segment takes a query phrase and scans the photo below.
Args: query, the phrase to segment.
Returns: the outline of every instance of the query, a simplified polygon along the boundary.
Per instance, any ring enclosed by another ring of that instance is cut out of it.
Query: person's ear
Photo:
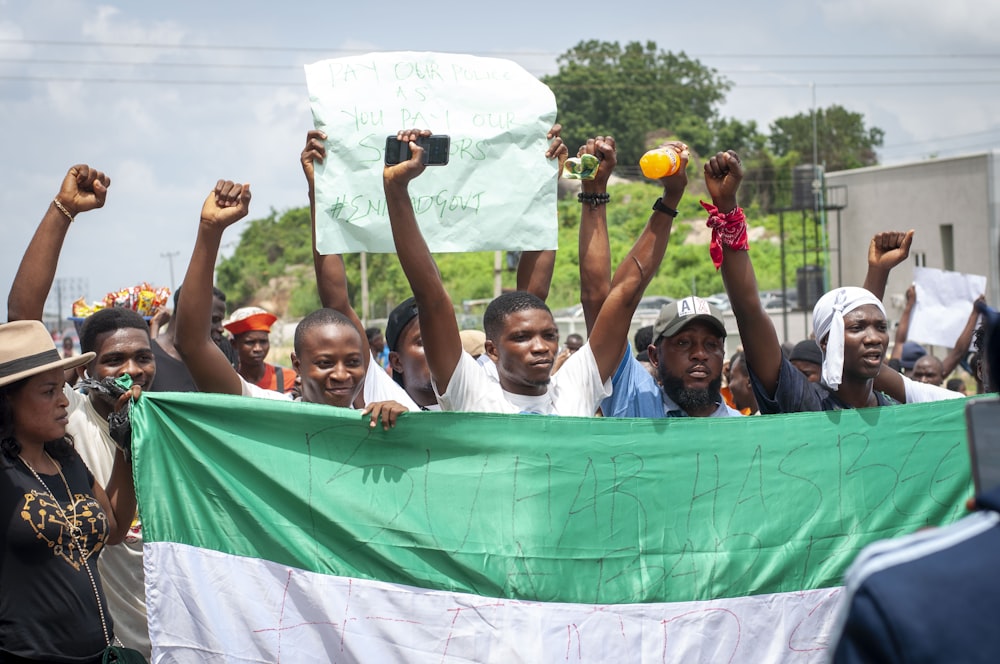
[[[89,372],[88,365],[82,365],[77,367],[76,366],[76,371],[79,378],[89,378]]]
[[[300,367],[300,361],[296,353],[293,350],[290,355],[291,362],[293,368],[297,374],[301,374]]]
[[[403,374],[402,364],[397,351],[390,351],[388,358],[390,367],[393,371],[398,373]]]
[[[647,352],[648,360],[654,368],[658,368],[660,357],[659,359],[658,348],[655,344],[650,344],[647,348]]]
[[[499,361],[497,349],[495,345],[492,340],[486,339],[484,343],[484,348],[485,352],[495,363]]]

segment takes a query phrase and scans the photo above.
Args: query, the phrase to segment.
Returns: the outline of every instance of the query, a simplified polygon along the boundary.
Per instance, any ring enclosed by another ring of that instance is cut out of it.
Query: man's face
[[[236,336],[234,342],[234,346],[238,352],[241,368],[248,369],[261,366],[269,351],[269,333],[262,331],[249,331]]]
[[[432,392],[430,371],[427,362],[420,332],[419,319],[415,316],[404,328],[400,335],[396,345],[397,350],[390,352],[389,359],[392,369],[403,376],[404,388],[413,397],[415,392]],[[426,406],[431,404],[418,402],[418,405]]]
[[[937,358],[926,354],[915,362],[912,372],[912,379],[919,382],[940,386],[944,382],[943,366]]]
[[[130,375],[134,384],[147,390],[153,383],[156,369],[155,360],[151,349],[149,336],[145,331],[135,328],[121,328],[97,336],[95,346],[96,357],[86,366],[86,370],[92,378],[99,380],[109,377],[116,378],[126,373]],[[89,398],[102,400],[107,405],[114,405],[114,400],[101,394],[96,390],[92,390]],[[82,376],[85,370],[81,367],[78,371]]]
[[[385,340],[383,335],[380,333],[377,334],[370,340],[369,345],[372,352],[376,356],[382,352],[385,346]]]
[[[355,328],[346,325],[328,324],[311,327],[302,336],[298,354],[292,353],[293,366],[301,378],[302,401],[320,403],[346,408],[350,408],[363,388],[365,377],[361,336]]]
[[[690,415],[696,415],[695,411],[714,410],[721,386],[722,367],[724,362],[724,340],[712,326],[702,320],[694,320],[673,336],[662,339],[658,346],[649,346],[649,359],[656,365],[661,384],[667,395]]]
[[[809,382],[821,382],[822,366],[813,362],[802,360],[790,360],[791,364],[807,377]]]
[[[575,353],[577,351],[582,347],[583,343],[582,338],[577,335],[570,335],[566,340],[565,344],[566,348],[570,350],[571,353]]]
[[[211,319],[211,336],[213,341],[218,344],[222,341],[224,329],[223,324],[226,314],[226,303],[216,296],[213,299]]]
[[[877,306],[868,304],[857,308],[844,315],[844,379],[852,377],[862,380],[874,379],[881,368],[889,340],[887,321]],[[822,347],[826,353],[826,339]]]
[[[729,385],[736,408],[740,410],[749,409],[751,413],[758,410],[757,402],[751,386],[750,376],[747,369],[745,360],[740,359],[730,368],[730,380]]]
[[[502,387],[515,394],[530,395],[539,395],[544,393],[550,380],[552,367],[559,346],[559,331],[550,313],[542,309],[528,309],[510,313],[504,320],[500,340],[487,339],[485,345],[486,352],[496,363]]]

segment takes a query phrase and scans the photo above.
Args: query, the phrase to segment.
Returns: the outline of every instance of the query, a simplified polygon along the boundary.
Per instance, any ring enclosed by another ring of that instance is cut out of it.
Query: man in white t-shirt
[[[431,135],[427,130],[400,131],[396,138],[409,144],[413,158],[384,169],[383,178],[389,216],[398,257],[411,286],[416,302],[425,351],[438,399],[445,410],[592,416],[603,398],[610,394],[610,379],[626,346],[629,323],[643,292],[661,262],[670,233],[674,210],[687,184],[685,169],[664,181],[663,206],[655,207],[644,231],[615,274],[609,294],[586,345],[573,355],[554,377],[551,372],[559,343],[559,330],[543,300],[521,291],[498,296],[489,306],[484,316],[485,350],[497,367],[499,382],[492,381],[470,355],[464,352],[451,298],[445,290],[436,265],[417,224],[408,189],[409,183],[423,172],[422,149],[415,141],[418,137]],[[617,157],[612,147],[604,156],[600,168],[612,170]],[[591,196],[583,204],[604,205],[609,201],[607,196]]]
[[[372,427],[380,418],[385,428],[393,426],[399,413],[417,409],[411,398],[372,360],[365,337],[349,317],[336,310],[325,308],[310,313],[296,327],[291,362],[301,381],[301,400],[346,408],[362,406],[364,414],[371,414]],[[231,366],[210,337],[213,275],[215,263],[224,230],[247,214],[250,200],[249,186],[220,180],[203,205],[196,243],[184,282],[184,298],[178,303],[176,345],[200,391],[271,398],[292,398],[248,384]]]

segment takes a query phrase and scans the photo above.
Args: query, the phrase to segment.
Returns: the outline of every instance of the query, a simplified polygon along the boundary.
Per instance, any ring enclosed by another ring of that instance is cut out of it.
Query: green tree
[[[565,127],[562,135],[573,155],[579,145],[595,135],[612,135],[616,138],[620,168],[637,173],[638,160],[646,150],[658,143],[657,135],[675,135],[702,154],[709,150],[713,135],[711,124],[731,84],[714,70],[681,53],[660,51],[654,42],[631,42],[622,47],[619,42],[582,41],[558,58],[559,72],[542,79],[555,93],[559,111],[559,121]]]
[[[820,164],[824,164],[827,171],[844,170],[878,164],[875,149],[883,145],[884,131],[877,127],[867,127],[863,114],[852,112],[839,105],[833,105],[826,109],[818,109],[816,120],[816,145]],[[806,163],[812,162],[813,146],[813,120],[811,112],[776,119],[771,125],[770,143],[775,155],[782,157],[798,151]]]

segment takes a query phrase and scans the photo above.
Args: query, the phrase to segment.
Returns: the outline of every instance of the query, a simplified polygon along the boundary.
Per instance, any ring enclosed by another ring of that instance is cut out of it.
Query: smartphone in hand
[[[449,162],[450,146],[450,135],[432,135],[418,138],[415,142],[424,149],[423,158],[423,163],[428,166],[437,165],[445,165]],[[409,160],[412,154],[408,143],[399,141],[395,136],[388,136],[386,140],[385,155],[385,165],[390,166]]]

